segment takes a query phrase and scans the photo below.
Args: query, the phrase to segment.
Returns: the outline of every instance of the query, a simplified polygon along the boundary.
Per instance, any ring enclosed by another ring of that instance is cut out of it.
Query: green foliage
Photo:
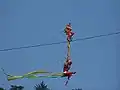
[[[80,88],[74,88],[76,89],[71,89],[74,90],[83,90]]]
[[[43,80],[41,83],[37,84],[34,86],[34,90],[52,90],[49,88],[48,87],[44,82]],[[12,86],[8,89],[7,90],[22,90],[24,89],[24,86],[12,85],[10,85]],[[82,90],[82,88],[73,88],[75,89],[71,89],[74,90]],[[1,90],[5,90],[7,89],[2,88],[1,86],[0,89]]]
[[[25,88],[23,86],[11,85],[11,88],[8,90],[23,90]]]
[[[35,90],[51,90],[46,86],[48,85],[45,85],[43,81],[39,84],[37,84],[34,86]]]
[[[0,90],[6,90],[4,88],[0,87]]]

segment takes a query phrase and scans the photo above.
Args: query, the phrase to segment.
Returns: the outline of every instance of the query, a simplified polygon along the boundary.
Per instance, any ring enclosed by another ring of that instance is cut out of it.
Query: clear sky
[[[23,46],[38,44],[55,42],[64,41],[66,36],[62,32],[65,25],[71,21],[73,29],[75,33],[74,39],[83,37],[109,33],[119,31],[120,27],[120,0],[1,0],[0,3],[0,49],[16,47]],[[73,61],[72,70],[77,72],[75,76],[70,80],[67,87],[64,86],[64,81],[67,80],[63,78],[61,79],[33,79],[35,80],[27,79],[19,80],[8,82],[2,72],[0,72],[0,87],[4,83],[7,88],[9,84],[13,84],[24,85],[26,90],[33,90],[33,86],[44,80],[47,85],[54,90],[70,90],[73,88],[83,88],[83,90],[120,90],[120,77],[119,79],[120,73],[119,69],[120,67],[119,55],[120,49],[120,44],[118,41],[120,40],[120,36],[109,36],[111,37],[106,37],[88,40],[79,42],[75,42],[71,44],[71,56]],[[59,44],[57,45],[26,49],[9,51],[7,52],[0,52],[0,67],[2,67],[11,74],[16,75],[21,75],[28,72],[39,69],[56,72],[62,71],[63,64],[64,58],[66,54],[66,44]],[[116,51],[117,48],[117,53]]]

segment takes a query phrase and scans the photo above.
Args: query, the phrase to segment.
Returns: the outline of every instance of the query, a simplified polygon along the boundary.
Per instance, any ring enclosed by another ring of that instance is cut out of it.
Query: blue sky
[[[63,41],[65,40],[65,36],[62,32],[64,25],[71,21],[73,29],[75,33],[74,39],[83,37],[109,33],[119,31],[120,27],[120,5],[119,7],[120,1],[118,0],[61,0],[18,0],[4,0],[0,2],[0,49],[31,45],[38,44],[56,42]],[[8,87],[9,84],[15,84],[24,85],[26,90],[33,88],[33,85],[38,84],[42,80],[49,85],[48,86],[54,90],[69,90],[73,88],[83,88],[83,90],[120,90],[120,72],[118,69],[120,68],[119,63],[119,49],[120,51],[119,44],[120,46],[119,40],[120,36],[111,36],[109,37],[99,38],[95,39],[78,42],[71,43],[71,56],[73,61],[73,65],[71,70],[77,72],[75,76],[70,80],[67,87],[64,86],[65,79],[42,79],[33,80],[27,79],[19,80],[8,82],[2,72],[0,72],[0,84],[5,84],[5,87]],[[7,72],[14,75],[21,75],[30,71],[40,69],[49,71],[58,72],[62,71],[63,64],[64,58],[66,54],[66,43],[57,45],[42,47],[26,49],[10,51],[6,52],[0,52],[0,67],[4,67]]]

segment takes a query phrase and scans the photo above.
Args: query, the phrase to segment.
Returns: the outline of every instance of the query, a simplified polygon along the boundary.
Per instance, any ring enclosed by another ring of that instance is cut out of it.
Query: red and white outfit
[[[73,74],[76,74],[76,72],[65,72],[64,75],[65,76],[69,77],[68,78],[68,79],[65,83],[65,87],[68,83],[68,81]]]
[[[72,28],[70,23],[66,25],[65,32],[67,36],[67,40],[70,41],[71,41],[71,39],[74,34],[74,32],[72,32]]]
[[[68,58],[64,64],[63,72],[68,72],[71,67],[72,61],[69,59]]]

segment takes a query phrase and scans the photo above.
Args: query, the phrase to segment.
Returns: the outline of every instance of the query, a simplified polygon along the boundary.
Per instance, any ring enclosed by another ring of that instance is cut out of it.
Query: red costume
[[[66,86],[68,83],[68,81],[73,74],[76,74],[76,72],[67,72],[63,74],[65,75],[63,76],[67,76],[68,78],[68,79],[65,84]]]
[[[65,76],[69,77],[68,78],[68,81],[72,75],[76,73],[77,72],[65,72],[64,75]]]
[[[68,72],[70,68],[72,63],[71,58],[70,60],[67,56],[67,59],[65,63],[64,64],[63,72]]]
[[[70,41],[72,40],[72,37],[74,34],[72,31],[71,23],[70,23],[66,25],[65,32],[67,36],[67,40]]]
[[[65,74],[62,76],[67,77],[68,77],[68,79],[65,84],[66,86],[68,82],[68,81],[72,75],[76,73],[77,72],[69,72],[69,71],[71,67],[72,62],[70,58],[68,56],[67,59],[65,63],[64,64],[63,73]]]

